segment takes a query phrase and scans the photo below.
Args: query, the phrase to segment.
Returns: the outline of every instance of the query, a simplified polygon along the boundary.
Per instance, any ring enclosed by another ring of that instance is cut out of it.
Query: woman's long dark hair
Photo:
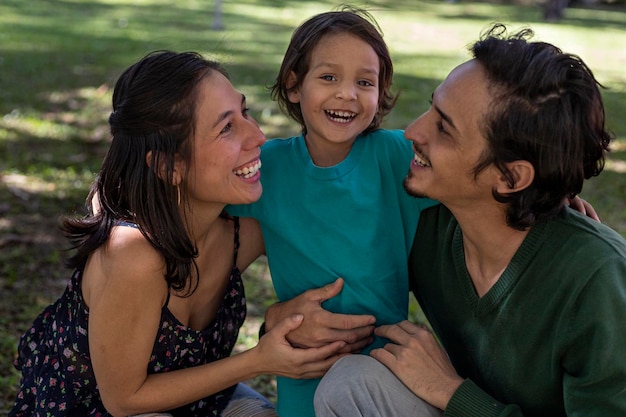
[[[122,221],[134,223],[154,248],[162,254],[166,266],[165,279],[169,287],[178,290],[187,289],[189,295],[197,285],[196,247],[190,238],[178,208],[181,191],[173,184],[174,164],[178,157],[189,164],[191,157],[190,140],[193,136],[199,83],[215,71],[227,75],[218,63],[206,60],[194,52],[177,53],[169,51],[158,51],[149,54],[123,72],[116,84],[113,95],[113,110],[109,118],[112,142],[87,199],[90,214],[82,218],[65,217],[62,221],[61,229],[77,252],[65,262],[68,267],[82,269],[91,253],[107,241],[113,226]],[[99,209],[92,210],[92,200]]]

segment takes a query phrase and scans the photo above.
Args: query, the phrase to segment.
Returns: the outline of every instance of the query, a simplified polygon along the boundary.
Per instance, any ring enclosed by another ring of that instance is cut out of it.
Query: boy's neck
[[[310,156],[314,164],[319,167],[329,167],[334,166],[342,162],[347,157],[351,150],[356,138],[354,140],[340,143],[335,143],[327,141],[323,143],[316,141],[309,141],[305,135],[305,142]]]

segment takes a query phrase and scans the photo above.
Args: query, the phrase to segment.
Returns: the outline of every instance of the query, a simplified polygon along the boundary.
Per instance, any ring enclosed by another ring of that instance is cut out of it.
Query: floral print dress
[[[88,326],[89,312],[83,300],[80,286],[82,271],[78,270],[73,275],[63,295],[39,315],[31,327],[22,337],[19,344],[15,367],[22,372],[21,386],[13,408],[9,413],[9,417],[51,416],[110,417],[101,401],[90,360],[87,330]],[[240,272],[236,266],[237,253],[239,245],[239,227],[238,218],[234,218],[235,228],[235,241],[234,262],[222,303],[212,323],[202,331],[193,330],[181,324],[168,309],[167,304],[162,308],[160,325],[148,366],[148,374],[166,372],[200,365],[230,356],[238,336],[239,330],[246,317],[246,301]],[[227,405],[234,391],[235,386],[193,403],[167,412],[175,416],[195,417],[218,416]]]

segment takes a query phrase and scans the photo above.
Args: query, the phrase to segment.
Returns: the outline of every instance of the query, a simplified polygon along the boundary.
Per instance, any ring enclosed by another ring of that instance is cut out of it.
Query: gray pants
[[[430,405],[411,392],[388,368],[373,358],[366,355],[354,354],[340,359],[331,368],[322,379],[316,391],[314,401],[316,417],[391,417],[395,416],[402,417],[410,416],[419,417],[443,417],[443,412],[439,409]]]

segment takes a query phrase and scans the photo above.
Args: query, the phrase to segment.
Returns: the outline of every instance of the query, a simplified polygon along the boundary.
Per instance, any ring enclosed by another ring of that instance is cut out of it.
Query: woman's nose
[[[247,134],[248,138],[247,142],[249,143],[251,147],[257,147],[262,145],[266,140],[264,132],[260,129],[259,125],[254,118],[250,117],[249,118],[248,130]]]

